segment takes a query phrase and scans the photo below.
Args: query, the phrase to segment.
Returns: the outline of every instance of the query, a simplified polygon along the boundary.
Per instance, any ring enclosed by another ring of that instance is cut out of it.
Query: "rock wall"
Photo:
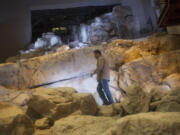
[[[16,59],[17,63],[8,63],[0,65],[0,75],[4,77],[0,77],[0,84],[6,87],[18,89],[30,88],[31,87],[37,85],[73,77],[78,77],[71,80],[53,84],[46,87],[74,87],[77,91],[82,92],[88,92],[93,93],[95,97],[98,97],[96,90],[97,83],[95,77],[93,78],[89,77],[87,73],[91,73],[95,68],[96,62],[93,55],[93,50],[98,49],[102,50],[103,54],[109,59],[112,71],[111,72],[111,78],[110,85],[113,96],[116,101],[119,101],[121,97],[121,89],[125,91],[128,87],[134,84],[140,85],[144,89],[149,92],[153,89],[168,91],[180,85],[178,78],[180,68],[179,63],[180,62],[178,58],[180,54],[179,50],[179,44],[180,42],[178,36],[172,36],[164,34],[156,34],[142,41],[124,40],[119,39],[115,40],[108,44],[104,44],[97,46],[88,47],[79,49],[73,49],[55,52],[49,51],[43,51],[42,56],[38,57],[39,56],[38,51],[32,55],[32,53],[20,56],[22,60]],[[55,48],[60,50],[62,48]],[[95,99],[99,102],[98,98]]]

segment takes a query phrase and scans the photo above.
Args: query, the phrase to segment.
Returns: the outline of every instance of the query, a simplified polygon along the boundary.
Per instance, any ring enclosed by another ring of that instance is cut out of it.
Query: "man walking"
[[[109,89],[109,87],[108,83],[110,79],[110,75],[109,64],[107,60],[102,56],[101,51],[97,50],[95,50],[94,53],[94,55],[97,60],[97,65],[96,70],[92,73],[91,74],[92,77],[94,74],[97,74],[97,79],[98,83],[97,90],[99,95],[103,101],[103,104],[106,105],[112,104],[114,103],[112,95]]]

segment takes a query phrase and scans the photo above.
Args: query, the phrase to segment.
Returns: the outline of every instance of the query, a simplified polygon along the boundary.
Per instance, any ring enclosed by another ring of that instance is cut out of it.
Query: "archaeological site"
[[[0,3],[0,135],[180,135],[180,0],[15,0],[1,0]]]

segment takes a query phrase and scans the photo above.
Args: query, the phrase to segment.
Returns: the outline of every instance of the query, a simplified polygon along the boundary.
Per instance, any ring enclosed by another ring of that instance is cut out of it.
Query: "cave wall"
[[[19,51],[17,50],[23,49],[27,47],[31,40],[31,10],[47,9],[68,8],[83,6],[98,6],[114,4],[122,3],[123,5],[127,5],[131,7],[134,13],[139,19],[141,24],[141,28],[145,27],[146,26],[147,18],[146,19],[147,14],[153,14],[149,12],[152,8],[147,8],[149,0],[117,0],[100,0],[98,1],[94,0],[88,1],[90,0],[75,0],[77,1],[71,0],[62,1],[60,0],[28,0],[26,1],[22,0],[12,1],[8,0],[6,1],[1,1],[0,4],[0,62],[10,56],[16,55],[15,54]]]

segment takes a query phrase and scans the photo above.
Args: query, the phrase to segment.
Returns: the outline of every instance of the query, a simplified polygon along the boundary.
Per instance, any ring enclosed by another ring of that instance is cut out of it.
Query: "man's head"
[[[102,55],[100,50],[95,50],[94,53],[95,58],[97,59]]]

